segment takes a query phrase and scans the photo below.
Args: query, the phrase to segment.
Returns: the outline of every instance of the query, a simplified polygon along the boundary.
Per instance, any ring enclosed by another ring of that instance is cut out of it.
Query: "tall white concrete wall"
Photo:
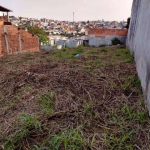
[[[135,58],[137,70],[139,77],[141,80],[143,91],[147,105],[147,106],[149,110],[149,115],[150,113],[150,0],[133,0],[133,2],[131,18],[130,26],[127,39],[127,45],[131,51],[131,53]]]

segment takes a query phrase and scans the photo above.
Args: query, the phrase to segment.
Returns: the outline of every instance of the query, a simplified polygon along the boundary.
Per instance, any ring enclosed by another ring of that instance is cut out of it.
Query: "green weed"
[[[148,114],[147,110],[142,110],[140,111],[136,109],[133,107],[127,106],[129,105],[124,105],[124,106],[121,110],[120,112],[122,115],[128,119],[133,120],[131,121],[139,122],[141,124],[142,123],[146,123],[148,118]]]
[[[23,54],[25,57],[29,57],[32,56],[32,53],[27,52]]]
[[[121,54],[115,54],[115,56],[121,56]]]
[[[89,60],[88,63],[90,65],[94,64],[95,61],[91,60]]]
[[[98,47],[106,47],[106,45],[101,45]]]
[[[132,140],[132,137],[134,133],[134,130],[129,130],[127,131],[122,133],[118,133],[120,135],[117,135],[117,133],[112,134],[113,133],[104,133],[102,134],[103,138],[103,141],[105,145],[107,148],[107,149],[112,150],[133,150],[133,146],[135,145],[129,144],[131,143],[127,141],[130,140]]]
[[[128,57],[127,56],[128,53],[130,57],[130,53],[128,49],[116,49],[111,52],[116,56],[117,55]]]
[[[6,150],[23,149],[24,145],[25,147],[24,139],[28,136],[40,130],[41,130],[41,125],[39,121],[38,121],[36,116],[31,116],[27,114],[22,114],[15,122],[15,126],[14,130],[15,129],[13,133],[12,133],[7,137],[3,138],[3,149]]]
[[[88,54],[94,54],[98,53],[94,50],[91,50],[86,53]]]
[[[134,62],[134,57],[130,56],[130,57],[125,59],[124,62],[131,63],[129,62]]]
[[[131,125],[137,124],[141,125],[147,123],[148,121],[148,111],[144,109],[142,105],[143,105],[141,101],[141,106],[138,106],[142,109],[137,109],[137,106],[130,106],[127,104],[123,104],[125,105],[121,108],[123,109],[108,109],[107,112],[108,112],[107,116],[108,120],[109,120],[107,124],[103,126],[104,133],[103,134],[103,141],[106,148],[112,150],[126,150],[131,149],[131,150],[135,149],[135,138],[136,129]],[[112,127],[114,128],[111,128]]]
[[[101,52],[107,52],[107,50],[105,49],[101,49]]]
[[[54,92],[51,92],[49,96],[43,95],[39,97],[40,100],[40,104],[42,108],[42,112],[43,111],[45,115],[48,115],[52,113],[52,103],[55,95]]]
[[[87,145],[86,141],[85,141],[80,133],[81,128],[79,127],[76,129],[69,128],[62,132],[57,135],[49,135],[49,137],[45,142],[44,140],[44,144],[40,145],[42,146],[36,145],[33,146],[37,149],[36,150],[42,149],[42,147],[44,147],[48,149],[49,150],[61,150],[59,149],[68,150],[78,150],[85,149]]]
[[[140,87],[141,85],[140,79],[136,77],[132,76],[128,76],[130,77],[127,77],[123,79],[123,83],[122,86],[123,90],[131,90],[135,87]]]
[[[78,54],[85,52],[84,51],[82,47],[80,48],[79,46],[77,49],[73,50],[72,55],[74,56]]]
[[[89,72],[91,72],[92,68],[90,65],[86,67],[86,71]]]
[[[130,55],[130,51],[127,49],[126,48],[123,52],[125,53],[123,54]]]
[[[113,88],[117,88],[117,84],[116,83],[112,81],[111,83],[110,81],[110,83]]]
[[[62,58],[70,58],[70,56],[69,52],[62,52],[64,53],[60,52],[58,52],[54,55],[57,57]]]
[[[25,85],[27,86],[23,86],[22,89],[24,92],[33,92],[33,89],[29,86]]]
[[[90,113],[93,107],[92,103],[84,103],[83,106],[85,114],[86,113]]]

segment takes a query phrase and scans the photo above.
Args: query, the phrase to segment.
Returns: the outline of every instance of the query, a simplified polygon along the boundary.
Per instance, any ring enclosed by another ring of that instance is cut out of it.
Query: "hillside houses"
[[[6,13],[5,19],[16,28],[23,29],[22,31],[27,31],[28,27],[32,26],[44,29],[46,33],[50,40],[49,41],[49,45],[54,46],[62,47],[66,46],[71,47],[77,47],[77,46],[82,44],[85,42],[91,46],[95,46],[97,47],[101,45],[110,45],[112,44],[111,40],[116,37],[120,40],[122,44],[124,44],[126,40],[127,30],[125,29],[127,22],[125,21],[118,22],[116,21],[104,21],[104,19],[95,21],[61,21],[43,18],[39,19],[33,18],[9,16]],[[19,31],[15,33],[17,34],[21,33]],[[57,38],[60,36],[62,38]],[[20,49],[22,48],[18,48],[16,49]]]
[[[51,35],[56,35],[67,34],[69,35],[74,34],[78,35],[83,34],[89,29],[95,28],[110,29],[115,29],[113,28],[120,29],[124,29],[127,23],[126,21],[116,22],[118,21],[106,21],[102,20],[92,21],[80,21],[76,22],[66,21],[61,21],[49,19],[44,18],[40,19],[30,18],[22,17],[18,17],[10,16],[10,22],[16,26],[17,26],[21,27],[26,28],[29,26],[35,26],[41,28],[42,28],[48,33]]]

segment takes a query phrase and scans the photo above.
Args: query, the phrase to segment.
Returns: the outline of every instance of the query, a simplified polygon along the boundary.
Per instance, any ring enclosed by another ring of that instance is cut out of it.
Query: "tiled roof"
[[[127,34],[128,30],[126,29],[104,29],[94,28],[96,29],[91,29],[89,30],[89,34],[92,34],[98,36],[115,35],[122,36],[127,36]]]

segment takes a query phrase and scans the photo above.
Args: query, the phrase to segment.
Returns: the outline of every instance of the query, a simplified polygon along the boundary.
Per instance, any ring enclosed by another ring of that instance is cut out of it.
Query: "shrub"
[[[28,32],[34,35],[37,35],[39,37],[39,41],[42,43],[47,45],[49,43],[48,40],[49,40],[48,36],[47,36],[45,31],[41,28],[35,27],[28,27]]]
[[[105,49],[101,49],[101,52],[107,52],[107,50]]]
[[[118,38],[114,38],[112,41],[112,45],[116,45],[121,44],[121,42]]]
[[[101,44],[103,45],[99,45],[99,47],[105,47],[107,45]]]

